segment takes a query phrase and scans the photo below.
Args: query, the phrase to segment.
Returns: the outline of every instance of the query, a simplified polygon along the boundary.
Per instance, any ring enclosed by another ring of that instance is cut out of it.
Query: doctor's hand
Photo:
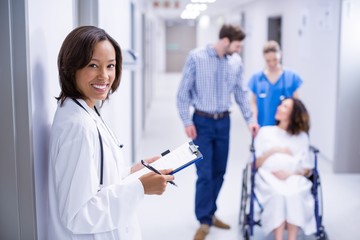
[[[146,174],[140,177],[139,179],[143,185],[145,195],[146,194],[151,195],[153,194],[160,195],[165,191],[167,186],[167,182],[170,181],[174,180],[174,176],[170,175],[166,175],[172,172],[172,169],[168,169],[166,170],[160,170],[160,171],[162,175],[152,172]]]
[[[143,167],[144,169],[144,165],[142,164],[140,163],[142,162],[139,162],[135,164],[131,167],[131,173],[133,173],[142,169]],[[160,158],[160,156],[156,156],[148,159],[143,160],[147,163],[150,164],[154,162]]]
[[[190,126],[186,126],[185,129],[186,135],[193,140],[197,137],[197,134],[196,129],[194,125],[188,125]]]

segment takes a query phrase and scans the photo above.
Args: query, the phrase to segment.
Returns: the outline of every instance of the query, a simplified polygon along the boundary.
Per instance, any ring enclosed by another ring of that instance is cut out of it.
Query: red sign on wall
[[[156,9],[161,9],[159,8],[165,9],[163,8],[170,9],[179,9],[180,7],[180,0],[153,0],[152,3],[152,7]]]

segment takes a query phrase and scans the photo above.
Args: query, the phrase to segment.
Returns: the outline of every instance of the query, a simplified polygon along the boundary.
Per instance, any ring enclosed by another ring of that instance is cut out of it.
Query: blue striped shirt
[[[246,87],[242,83],[243,79],[242,74],[243,71],[241,57],[237,54],[220,58],[213,47],[209,45],[205,48],[197,49],[191,51],[188,56],[183,71],[183,76],[177,94],[177,105],[180,116],[185,126],[193,124],[190,114],[190,106],[192,106],[197,110],[213,114],[228,111],[231,105],[231,95],[234,93],[235,100],[239,106],[246,122],[249,123],[253,121]]]

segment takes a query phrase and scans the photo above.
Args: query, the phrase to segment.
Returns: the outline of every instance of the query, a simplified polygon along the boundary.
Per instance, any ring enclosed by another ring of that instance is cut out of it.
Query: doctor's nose
[[[107,80],[109,77],[110,73],[109,73],[107,68],[103,69],[104,68],[100,68],[98,74],[98,79]]]

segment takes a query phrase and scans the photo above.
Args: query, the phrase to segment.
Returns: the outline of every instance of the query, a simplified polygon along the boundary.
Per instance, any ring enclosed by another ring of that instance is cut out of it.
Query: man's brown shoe
[[[194,240],[204,240],[206,236],[209,232],[209,225],[205,224],[201,224],[194,237]]]
[[[213,219],[213,226],[223,229],[230,229],[230,225],[227,224],[223,222],[214,216]]]

